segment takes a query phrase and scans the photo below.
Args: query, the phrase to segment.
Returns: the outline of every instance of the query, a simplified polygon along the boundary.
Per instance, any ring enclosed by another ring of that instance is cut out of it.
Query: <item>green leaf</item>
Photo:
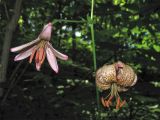
[[[153,45],[153,47],[156,52],[160,52],[160,46],[156,45]]]

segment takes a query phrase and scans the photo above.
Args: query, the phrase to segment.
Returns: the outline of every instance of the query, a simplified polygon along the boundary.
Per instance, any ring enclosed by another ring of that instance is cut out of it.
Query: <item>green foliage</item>
[[[22,75],[19,80],[19,75],[28,61],[24,60],[22,65],[10,80],[10,77],[18,65],[18,63],[13,62],[14,52],[10,56],[8,71],[8,80],[5,89],[5,93],[6,93],[10,84],[15,81],[12,89],[0,110],[0,120],[2,115],[4,120],[11,116],[16,119],[37,119],[41,120],[46,119],[71,120],[69,119],[86,120],[94,120],[98,113],[96,106],[96,102],[95,98],[96,94],[95,89],[92,54],[93,50],[92,45],[92,40],[90,30],[91,25],[94,23],[95,42],[97,65],[99,67],[106,63],[111,63],[115,61],[120,60],[131,65],[134,68],[138,75],[138,84],[132,89],[125,93],[124,98],[126,98],[128,105],[118,111],[113,108],[106,109],[101,107],[101,118],[105,120],[122,120],[126,119],[141,120],[157,120],[160,118],[159,114],[160,110],[159,101],[159,96],[160,56],[160,5],[160,0],[95,0],[95,5],[93,19],[90,18],[91,6],[91,1],[87,0],[24,0],[18,24],[12,42],[12,47],[34,40],[38,35],[44,24],[50,22],[54,23],[54,25],[51,42],[55,48],[65,53],[69,56],[69,60],[65,62],[59,61],[60,72],[58,75],[54,74],[52,70],[48,69],[49,66],[46,60],[40,72],[36,72],[34,64],[29,65],[28,69]],[[5,28],[13,14],[13,4],[15,0],[11,2],[6,0],[0,0],[0,43],[0,51],[2,51],[3,40],[6,30]]]

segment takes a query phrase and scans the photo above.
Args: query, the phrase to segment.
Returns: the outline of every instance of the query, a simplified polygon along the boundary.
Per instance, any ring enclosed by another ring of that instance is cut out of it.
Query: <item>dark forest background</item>
[[[93,52],[90,29],[90,23],[91,1],[89,0],[0,0],[0,57],[1,61],[0,66],[0,120],[95,120],[98,113],[96,100],[95,73],[93,65],[92,50]],[[109,109],[101,107],[100,115],[98,119],[107,120],[159,120],[160,116],[160,31],[160,0],[95,0],[94,15],[94,25],[96,52],[97,68],[101,67],[105,63],[109,64],[114,62],[120,60],[132,66],[138,75],[138,80],[137,84],[126,92],[122,94],[122,98],[126,99],[128,105],[117,111],[112,107]],[[40,72],[36,71],[34,62],[31,64],[28,63],[28,59],[18,62],[14,62],[14,58],[16,54],[9,51],[10,48],[26,43],[35,39],[39,34],[44,25],[55,20],[56,19],[61,19],[87,21],[82,23],[56,22],[53,29],[51,43],[56,49],[69,56],[69,61],[64,61],[58,60],[60,70],[58,74],[55,74],[48,64],[46,59]],[[106,92],[101,92],[100,96],[106,95]]]

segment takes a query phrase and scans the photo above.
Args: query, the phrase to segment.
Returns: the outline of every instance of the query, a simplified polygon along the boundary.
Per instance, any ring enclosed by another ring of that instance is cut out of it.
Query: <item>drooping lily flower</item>
[[[20,52],[16,57],[15,55],[14,61],[17,61],[22,60],[30,56],[29,61],[29,63],[31,63],[35,55],[36,70],[40,71],[41,65],[42,65],[44,61],[46,56],[47,56],[47,61],[48,59],[49,64],[53,70],[57,73],[58,73],[58,67],[56,57],[62,60],[67,60],[68,58],[68,56],[61,53],[52,47],[51,43],[49,42],[51,38],[52,27],[52,23],[48,23],[48,24],[44,26],[42,31],[36,39],[30,42],[23,45],[17,47],[11,48],[11,52]]]
[[[126,102],[126,100],[124,100],[122,101],[120,97],[119,92],[123,92],[127,91],[129,87],[131,87],[136,84],[137,80],[137,76],[133,69],[128,65],[127,65],[120,61],[117,62],[109,65],[106,65],[106,64],[97,70],[96,75],[96,84],[99,89],[103,91],[106,90],[110,89],[110,92],[108,96],[104,98],[102,96],[101,100],[104,107],[109,107],[113,105],[112,102],[112,101],[115,96],[116,100],[116,109],[118,109],[122,107]]]

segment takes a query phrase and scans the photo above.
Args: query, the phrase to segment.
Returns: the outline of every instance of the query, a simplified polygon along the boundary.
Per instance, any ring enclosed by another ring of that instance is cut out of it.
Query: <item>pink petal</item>
[[[36,49],[37,46],[34,46],[25,51],[23,51],[17,55],[16,56],[14,59],[14,61],[18,61],[26,58],[31,55],[33,50]]]
[[[48,24],[44,26],[42,31],[39,36],[40,39],[47,40],[49,41],[51,39],[52,25],[53,24],[49,23]]]
[[[58,67],[56,58],[54,54],[50,48],[46,46],[46,52],[48,61],[52,69],[57,73],[58,73]]]
[[[61,53],[52,47],[52,45],[48,42],[47,44],[48,46],[52,51],[54,55],[60,59],[65,60],[69,59],[68,58],[68,56]]]
[[[37,61],[36,66],[37,71],[40,71],[41,63],[40,65]]]
[[[10,48],[11,52],[15,52],[20,51],[24,49],[33,45],[34,44],[38,43],[40,40],[38,37],[37,39],[30,42],[17,47],[11,48],[11,50]]]

